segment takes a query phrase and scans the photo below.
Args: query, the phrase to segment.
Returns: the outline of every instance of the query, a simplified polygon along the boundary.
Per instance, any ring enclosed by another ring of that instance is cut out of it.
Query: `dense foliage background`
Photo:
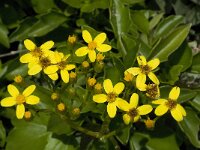
[[[39,45],[49,40],[54,40],[56,49],[60,51],[69,51],[66,46],[68,36],[73,34],[77,35],[79,41],[76,48],[80,47],[82,38],[81,33],[82,29],[86,29],[95,34],[102,32],[107,33],[108,38],[113,48],[112,64],[109,64],[105,70],[107,78],[111,78],[114,83],[123,78],[123,71],[134,65],[137,54],[141,54],[150,59],[155,58],[159,58],[161,62],[158,73],[159,79],[164,86],[161,86],[161,95],[167,97],[171,86],[178,85],[181,89],[180,102],[183,103],[187,111],[187,115],[183,121],[178,123],[171,118],[167,116],[158,120],[154,129],[150,130],[146,129],[144,124],[137,123],[132,126],[122,126],[119,122],[120,118],[112,119],[110,130],[116,130],[116,135],[111,138],[97,139],[72,129],[68,124],[57,117],[44,112],[36,111],[34,119],[30,121],[16,119],[15,110],[0,107],[0,149],[15,150],[60,150],[83,149],[120,149],[125,148],[134,150],[145,149],[157,150],[164,149],[168,150],[187,149],[191,150],[200,148],[199,132],[200,124],[199,114],[200,108],[200,41],[199,36],[200,32],[199,28],[200,20],[200,0],[89,0],[0,0],[0,98],[5,97],[6,88],[8,84],[13,82],[14,77],[19,74],[24,77],[27,76],[27,66],[19,62],[19,58],[26,50],[24,47],[23,41],[28,38],[32,40]],[[101,114],[101,109],[94,109],[94,105],[92,104],[83,109],[82,108],[80,118],[75,122],[95,131],[100,128],[101,120],[98,120],[97,114]],[[42,100],[42,104],[40,108],[50,109],[56,106],[51,99],[51,91],[45,89],[45,83],[41,80],[28,77],[26,80],[31,83],[37,82],[38,86],[37,94]],[[86,92],[84,88],[78,88],[78,95],[85,96]],[[81,104],[77,99],[75,106],[79,107]],[[91,118],[97,118],[97,123],[92,122]],[[76,58],[76,63],[81,63],[82,60]],[[94,116],[90,116],[90,111],[94,113]],[[85,118],[89,119],[84,122]]]

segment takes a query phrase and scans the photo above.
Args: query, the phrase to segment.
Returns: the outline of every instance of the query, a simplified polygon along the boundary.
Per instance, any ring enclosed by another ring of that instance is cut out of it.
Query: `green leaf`
[[[85,3],[81,8],[81,12],[91,12],[98,8],[103,9],[105,9],[109,7],[109,1],[107,0],[100,0],[102,1],[96,0],[94,0],[89,3]]]
[[[147,148],[145,146],[149,138],[150,137],[146,134],[141,133],[137,132],[134,132],[130,139],[130,149],[133,150],[139,150]]]
[[[134,24],[136,24],[136,25],[138,29],[139,30],[144,33],[147,34],[149,33],[149,22],[145,15],[145,11],[131,11],[131,17]]]
[[[54,12],[50,12],[50,13],[44,15],[40,17],[38,21],[33,25],[29,31],[29,32],[28,36],[33,37],[37,37],[42,36],[48,33],[56,28],[62,24],[67,20],[67,17],[62,14]]]
[[[0,121],[0,147],[4,147],[6,140],[6,131],[1,120]]]
[[[10,42],[13,42],[23,40],[26,38],[28,38],[28,35],[30,30],[32,26],[37,20],[37,19],[33,17],[29,17],[29,18],[24,19],[21,23],[19,27],[13,32],[12,33],[9,38],[10,38]]]
[[[171,67],[169,71],[168,79],[168,83],[172,85],[174,85],[174,84],[177,80],[178,82],[179,76],[183,67],[182,65],[175,65]]]
[[[0,44],[1,44],[7,48],[9,48],[10,47],[8,35],[8,30],[6,26],[0,22]]]
[[[177,16],[170,16],[164,19],[158,24],[154,32],[153,38],[154,37],[156,38],[154,39],[159,39],[161,37],[165,37],[177,26],[181,23],[182,23],[183,19],[183,17],[181,16],[175,15]]]
[[[198,93],[195,98],[191,101],[190,102],[191,105],[200,112],[200,94]]]
[[[162,39],[160,43],[154,48],[151,55],[150,54],[150,58],[159,58],[161,62],[165,61],[167,60],[169,55],[175,51],[182,43],[185,39],[189,32],[191,25],[184,25],[177,27],[171,34],[164,39]]]
[[[26,76],[27,75],[28,69],[27,65],[23,64],[20,65],[20,66],[12,70],[11,72],[7,73],[5,77],[9,80],[13,80],[15,76],[19,75],[24,76]]]
[[[165,150],[179,150],[179,147],[176,141],[176,138],[174,134],[170,134],[170,135],[163,137],[154,137],[150,138],[146,145],[149,150],[162,150],[160,149]]]
[[[184,116],[184,120],[179,123],[179,126],[181,129],[186,135],[190,141],[195,147],[200,148],[200,141],[198,137],[198,134],[200,130],[200,125],[199,127],[200,121],[200,120],[198,116],[193,110],[188,108],[189,109],[186,109],[187,114],[185,118]]]
[[[124,145],[126,145],[128,143],[130,134],[130,130],[131,126],[127,126],[118,132],[117,133],[116,138]]]
[[[200,73],[200,53],[199,53],[193,57],[192,68],[191,67],[191,72],[196,73]]]
[[[85,2],[85,0],[62,0],[63,2],[71,6],[72,7],[77,8],[81,8]]]
[[[150,20],[149,25],[149,30],[152,30],[160,21],[163,17],[164,13],[159,13],[161,14],[157,14]]]
[[[31,0],[32,5],[34,10],[38,13],[44,13],[54,7],[55,5],[53,0]]]
[[[125,7],[123,3],[119,0],[111,0],[109,12],[110,12],[110,22],[112,26],[115,36],[118,40],[118,45],[120,46],[119,50],[122,54],[124,57],[127,53],[125,49],[121,43],[121,35],[122,33],[126,33],[130,30],[129,29],[131,23],[129,15],[130,17],[130,14],[129,9]]]

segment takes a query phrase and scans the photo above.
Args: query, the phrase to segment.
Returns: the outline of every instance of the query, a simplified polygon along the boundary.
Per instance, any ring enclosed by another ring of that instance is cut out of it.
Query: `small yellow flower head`
[[[69,75],[70,79],[74,79],[78,76],[77,75],[76,73],[72,71],[72,73],[71,71]]]
[[[32,114],[30,111],[26,111],[24,115],[24,118],[28,120],[29,119],[31,118]]]
[[[101,93],[102,91],[102,84],[100,83],[96,83],[94,87],[94,88],[96,92],[97,93]]]
[[[15,76],[14,81],[17,83],[22,83],[23,79],[24,78],[20,75],[16,75],[18,76]]]
[[[87,81],[88,85],[91,87],[93,87],[96,83],[96,79],[94,78],[89,77]]]
[[[69,34],[68,39],[67,41],[71,44],[73,44],[77,41],[77,37],[74,35],[70,35]]]
[[[151,120],[149,117],[148,119],[144,121],[146,128],[150,129],[154,128],[155,124],[155,120]]]
[[[102,53],[98,53],[96,58],[97,62],[99,62],[103,61],[105,57]]]
[[[132,82],[134,76],[130,73],[126,71],[124,74],[124,80],[128,82]]]
[[[83,60],[82,65],[84,68],[88,68],[89,66],[89,65],[88,61],[84,61]]]
[[[137,93],[133,93],[130,99],[130,100],[129,104],[127,101],[122,102],[118,102],[119,108],[127,113],[123,115],[123,117],[124,123],[128,125],[131,122],[137,122],[140,118],[141,115],[145,115],[151,112],[153,109],[151,105],[146,105],[138,106],[139,100],[139,95]]]
[[[103,85],[104,89],[106,93],[107,94],[97,94],[93,96],[93,101],[97,103],[101,103],[108,102],[107,107],[107,112],[110,118],[114,118],[116,116],[117,108],[118,106],[118,108],[122,107],[119,105],[124,105],[124,104],[126,101],[118,97],[119,94],[121,94],[125,87],[125,85],[121,82],[119,82],[113,86],[112,81],[110,79],[106,79],[105,81],[104,79]]]
[[[80,109],[77,107],[73,109],[72,113],[75,117],[76,116],[80,115]]]
[[[65,104],[64,103],[60,103],[57,105],[57,109],[62,112],[65,110]]]
[[[4,107],[10,107],[16,105],[16,115],[18,119],[22,119],[24,116],[25,112],[25,108],[24,104],[26,103],[27,104],[34,105],[39,103],[40,101],[40,100],[37,96],[33,95],[31,95],[34,91],[36,87],[35,85],[31,85],[28,87],[21,93],[19,91],[14,85],[11,84],[7,86],[8,91],[11,96],[9,97],[7,97],[1,100],[1,106]]]
[[[152,71],[157,68],[157,67],[160,63],[160,60],[157,58],[154,59],[147,62],[146,58],[143,56],[138,56],[137,59],[139,66],[140,67],[132,67],[126,70],[126,71],[130,73],[134,76],[138,76],[136,78],[136,87],[139,88],[140,88],[140,86],[145,84],[146,82],[146,77],[148,76],[151,81],[156,84],[159,85],[159,83],[160,83],[158,79],[154,73]]]
[[[51,99],[53,100],[57,100],[59,98],[59,94],[54,92],[53,94],[52,92]]]
[[[160,97],[160,91],[158,85],[154,84],[148,84],[146,87],[146,96],[150,97],[152,99],[156,99]]]
[[[169,98],[167,99],[159,99],[152,102],[154,104],[159,104],[159,106],[155,109],[155,113],[157,116],[161,116],[163,115],[169,110],[172,116],[175,120],[179,122],[180,121],[182,121],[184,116],[186,116],[186,112],[184,108],[179,104],[178,104],[177,100],[180,94],[180,88],[178,87],[173,87],[169,94]]]
[[[80,57],[84,56],[88,54],[88,56],[91,62],[95,62],[96,58],[96,50],[100,52],[106,52],[110,50],[111,50],[111,46],[106,44],[103,44],[107,37],[105,33],[101,33],[99,34],[93,39],[91,35],[87,30],[83,30],[82,32],[82,36],[84,40],[88,45],[86,46],[84,46],[76,50],[75,54]]]

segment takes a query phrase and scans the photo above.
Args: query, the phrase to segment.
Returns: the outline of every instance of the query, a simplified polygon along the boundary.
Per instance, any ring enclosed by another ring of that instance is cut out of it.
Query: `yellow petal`
[[[110,50],[111,50],[112,47],[110,45],[104,44],[102,44],[98,46],[97,47],[96,49],[101,52],[106,52]]]
[[[180,88],[176,86],[177,87],[173,87],[169,94],[169,98],[172,100],[177,100],[180,94]]]
[[[175,108],[170,111],[173,118],[177,121],[178,121],[178,122],[183,120],[183,116],[181,112],[176,108],[178,107]]]
[[[16,105],[16,101],[15,98],[11,97],[8,97],[1,100],[1,106],[6,107],[10,107]]]
[[[123,91],[125,86],[124,83],[121,82],[117,83],[114,87],[113,92],[118,95],[121,93],[123,92],[121,91]]]
[[[145,115],[151,112],[153,109],[151,105],[144,105],[140,106],[137,108],[139,115]]]
[[[117,108],[116,107],[116,103],[112,102],[114,103],[108,103],[107,107],[107,111],[110,118],[114,118],[116,114]]]
[[[7,89],[10,95],[14,97],[18,96],[19,95],[19,91],[18,90],[14,85],[10,84],[7,86]]]
[[[56,80],[58,79],[58,75],[59,74],[56,73],[48,75],[49,77],[50,78],[55,81]]]
[[[126,70],[127,71],[133,75],[134,76],[135,76],[141,73],[141,69],[138,67],[132,67]]]
[[[63,82],[68,83],[69,81],[69,74],[67,70],[61,70],[60,73],[61,73],[61,77],[63,81]]]
[[[40,49],[43,50],[49,50],[53,47],[54,43],[53,41],[48,41],[46,42],[40,46]]]
[[[63,57],[64,57],[64,54],[57,51],[55,51],[54,54],[55,60],[57,63],[61,62]]]
[[[124,113],[123,118],[124,123],[128,125],[130,122],[130,116],[127,114],[125,114]]]
[[[88,53],[89,58],[91,62],[94,62],[96,59],[96,52],[94,50],[90,50]]]
[[[38,104],[40,102],[40,98],[36,96],[32,95],[28,96],[26,99],[26,103],[32,105]]]
[[[113,92],[113,85],[110,79],[106,79],[105,81],[104,79],[103,86],[106,93],[110,93]]]
[[[139,66],[144,65],[146,65],[147,64],[146,59],[144,56],[138,56],[137,59]]]
[[[140,115],[138,115],[134,117],[133,122],[137,122],[140,118]]]
[[[159,81],[155,74],[153,72],[149,72],[148,75],[148,76],[151,80],[152,81],[156,84],[159,85]]]
[[[26,97],[27,97],[33,93],[36,87],[35,85],[31,85],[25,89],[22,94]]]
[[[32,61],[34,61],[35,58],[29,53],[25,54],[20,57],[20,62],[23,63],[28,63]]]
[[[136,87],[139,88],[143,85],[145,84],[146,80],[146,75],[141,73],[142,74],[139,74],[136,78]]]
[[[102,103],[106,102],[107,98],[107,95],[103,94],[97,94],[93,96],[93,101],[97,103]]]
[[[35,65],[31,67],[28,71],[29,76],[30,75],[34,75],[39,73],[42,69],[42,68],[39,64],[35,64]]]
[[[160,61],[157,57],[156,59],[151,60],[146,64],[152,69],[150,70],[154,70],[160,63]]]
[[[82,36],[85,42],[87,43],[92,42],[92,38],[90,33],[86,30],[83,30],[82,32]]]
[[[176,109],[181,112],[183,116],[186,116],[186,112],[184,108],[179,104],[177,104]]]
[[[25,111],[25,108],[23,104],[19,104],[21,105],[17,105],[16,111],[16,115],[18,119],[22,119],[24,115]]]
[[[68,64],[67,66],[66,64],[66,69],[69,70],[71,70],[75,68],[75,65],[73,64]]]
[[[131,108],[136,108],[138,104],[139,98],[138,94],[137,93],[133,93],[130,99],[130,104]]]
[[[141,91],[146,91],[147,89],[147,85],[145,84],[139,84],[137,88]]]
[[[24,43],[25,47],[29,50],[31,51],[35,49],[36,47],[36,46],[31,40],[27,39],[24,41]]]
[[[97,35],[94,39],[94,40],[97,44],[98,45],[102,44],[106,39],[106,34],[105,33],[101,33]]]
[[[44,73],[47,74],[47,75],[56,73],[58,70],[58,66],[56,65],[50,65],[52,66],[48,66],[48,67],[44,69]]]
[[[80,57],[85,56],[87,53],[88,55],[89,49],[88,51],[88,47],[84,46],[85,47],[82,47],[76,50],[75,54]]]
[[[168,110],[168,107],[164,104],[159,105],[155,110],[155,114],[158,116],[161,116],[165,114]]]
[[[129,111],[130,107],[128,102],[120,98],[117,98],[116,100],[117,106],[118,108],[124,111]]]
[[[153,104],[162,104],[168,101],[165,99],[159,99],[157,100],[152,101]]]

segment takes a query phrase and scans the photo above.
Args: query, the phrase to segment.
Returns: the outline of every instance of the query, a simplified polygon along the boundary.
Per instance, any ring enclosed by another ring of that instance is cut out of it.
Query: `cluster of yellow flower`
[[[147,96],[154,100],[151,102],[154,104],[159,104],[159,106],[155,109],[155,113],[157,116],[161,116],[170,110],[172,117],[177,121],[183,120],[183,116],[186,116],[186,113],[183,107],[179,104],[177,102],[180,92],[180,87],[173,87],[169,94],[169,99],[160,99],[159,81],[155,74],[152,71],[157,68],[160,63],[159,59],[153,59],[148,62],[144,56],[138,56],[137,61],[140,67],[132,67],[128,69],[124,72],[124,81],[131,82],[135,79],[135,87],[141,91],[145,91]],[[60,74],[61,78],[63,82],[68,83],[70,78],[76,78],[76,72],[68,72],[76,68],[75,64],[70,64],[68,59],[71,54],[65,55],[61,52],[49,50],[53,47],[54,43],[53,41],[47,41],[38,48],[31,40],[27,39],[23,42],[25,46],[30,52],[21,56],[20,61],[23,63],[28,63],[28,75],[34,75],[42,71],[47,75],[53,80],[57,80]],[[96,83],[96,79],[89,77],[87,83],[90,88],[94,86],[98,94],[93,95],[93,101],[97,103],[102,103],[107,102],[107,112],[110,118],[114,118],[117,112],[117,108],[125,112],[123,115],[123,119],[125,124],[129,124],[131,122],[135,122],[139,120],[140,116],[149,114],[153,109],[152,105],[148,104],[138,106],[139,102],[139,95],[136,93],[130,93],[130,99],[129,104],[126,99],[120,98],[120,94],[124,91],[126,85],[122,82],[118,82],[115,86],[110,79],[105,79],[103,82],[103,88],[105,91],[105,95],[102,91],[102,87],[100,83]],[[87,45],[77,49],[75,53],[79,58],[88,54],[88,58],[92,63],[96,61],[102,64],[105,56],[101,53],[107,52],[111,50],[111,46],[103,43],[106,39],[106,33],[100,33],[93,39],[91,35],[87,30],[82,30],[82,36]],[[16,114],[19,119],[23,118],[25,111],[24,103],[31,104],[31,105],[39,103],[39,98],[33,95],[31,95],[35,89],[35,85],[32,85],[25,89],[22,95],[14,85],[8,85],[8,92],[10,93],[11,97],[4,98],[1,102],[1,106],[6,107],[17,105]],[[82,64],[83,68],[87,68],[91,65],[87,61],[83,61]],[[153,126],[152,122],[149,118],[145,123],[149,126]],[[72,37],[69,37],[68,41],[74,44],[76,40]],[[63,104],[58,105],[58,110],[64,110],[65,108]],[[146,84],[146,80],[147,76],[154,83]],[[57,95],[52,95],[52,99],[56,99]],[[59,74],[56,72],[60,71]],[[134,77],[137,76],[136,79]]]

